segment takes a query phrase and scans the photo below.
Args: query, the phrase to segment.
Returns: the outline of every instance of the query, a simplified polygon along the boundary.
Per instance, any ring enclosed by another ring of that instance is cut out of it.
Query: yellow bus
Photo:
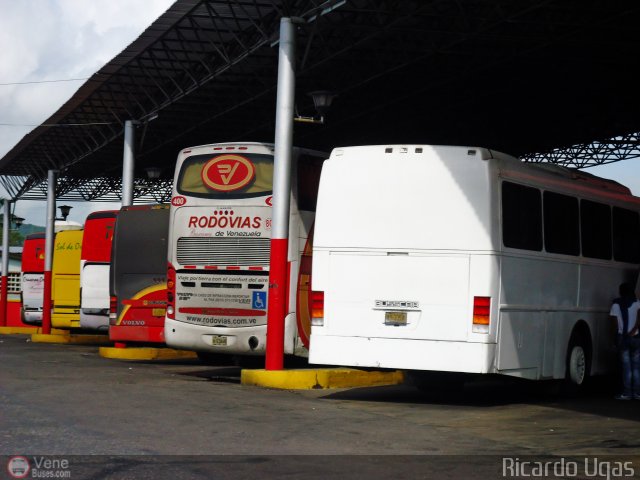
[[[83,230],[69,230],[56,233],[52,269],[52,299],[53,309],[51,319],[52,327],[66,329],[80,327],[80,266]]]

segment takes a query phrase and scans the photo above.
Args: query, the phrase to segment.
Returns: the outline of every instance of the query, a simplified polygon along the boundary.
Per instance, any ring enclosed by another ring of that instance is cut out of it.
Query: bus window
[[[585,257],[603,259],[611,259],[612,246],[611,231],[611,209],[608,205],[588,200],[581,200],[581,230],[582,252]]]
[[[180,194],[211,198],[234,198],[260,196],[268,194],[272,191],[273,173],[273,155],[251,154],[244,152],[239,152],[234,154],[200,155],[194,155],[185,160],[182,166],[177,183],[177,190]]]
[[[579,223],[578,202],[577,198],[548,191],[544,193],[544,242],[546,251],[552,253],[557,253],[571,255],[579,255],[580,251],[579,236]]]
[[[538,251],[542,250],[542,228],[541,195],[538,189],[503,181],[502,188],[503,241],[505,246],[515,248]]]
[[[640,263],[640,249],[638,243],[638,238],[640,238],[640,217],[638,212],[618,207],[613,207],[613,239],[614,259],[623,262]]]

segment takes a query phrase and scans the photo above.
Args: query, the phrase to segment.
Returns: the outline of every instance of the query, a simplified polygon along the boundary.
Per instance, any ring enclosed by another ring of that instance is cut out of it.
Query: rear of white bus
[[[273,167],[273,149],[270,145],[247,143],[209,145],[185,149],[180,153],[176,167],[170,215],[167,316],[165,322],[165,340],[169,346],[207,353],[240,354],[264,354],[265,350],[271,226],[271,202]]]
[[[317,208],[313,254],[313,321],[309,363],[322,364],[454,372],[487,373],[494,371],[499,260],[496,254],[496,218],[492,220],[497,198],[490,151],[479,148],[383,145],[335,149],[323,167]]]

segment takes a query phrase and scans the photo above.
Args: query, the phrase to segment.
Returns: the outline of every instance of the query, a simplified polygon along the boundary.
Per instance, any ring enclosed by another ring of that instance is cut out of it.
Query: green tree
[[[24,242],[24,237],[19,231],[15,230],[10,230],[9,235],[9,245],[12,246],[22,246]],[[1,245],[1,241],[3,233],[3,228],[4,227],[0,226],[0,247]]]

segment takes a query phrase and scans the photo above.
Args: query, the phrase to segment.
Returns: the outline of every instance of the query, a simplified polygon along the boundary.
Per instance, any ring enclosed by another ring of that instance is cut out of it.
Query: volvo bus
[[[53,306],[51,318],[51,326],[55,328],[66,329],[80,328],[80,264],[83,230],[66,230],[56,233],[55,238],[52,269],[52,290],[51,294]]]
[[[141,205],[122,207],[116,219],[112,250],[109,278],[109,287],[111,298],[109,336],[110,340],[121,343],[164,343],[164,323],[166,308],[166,263],[169,220],[169,205]]]
[[[81,253],[80,272],[80,295],[81,299],[80,324],[82,329],[107,332],[109,325],[109,310],[110,306],[109,283],[109,272],[114,226],[118,210],[92,212],[85,221]]]
[[[271,218],[274,148],[271,144],[251,143],[223,143],[188,148],[180,152],[177,161],[172,194],[168,260],[168,300],[165,336],[168,346],[197,351],[201,358],[208,354],[263,355],[265,351],[271,227]],[[288,311],[285,321],[285,353],[306,355],[310,325],[308,302],[311,234],[321,165],[326,155],[320,152],[294,148],[292,163],[292,187],[290,217],[288,263],[289,280]]]
[[[635,281],[640,261],[640,200],[620,184],[573,169],[547,164],[527,164],[507,155],[483,148],[415,145],[386,145],[336,148],[322,170],[314,236],[312,294],[314,305],[310,363],[403,369],[411,371],[509,375],[529,379],[566,379],[580,386],[590,375],[608,372],[612,359],[612,334],[607,312],[621,282]]]

